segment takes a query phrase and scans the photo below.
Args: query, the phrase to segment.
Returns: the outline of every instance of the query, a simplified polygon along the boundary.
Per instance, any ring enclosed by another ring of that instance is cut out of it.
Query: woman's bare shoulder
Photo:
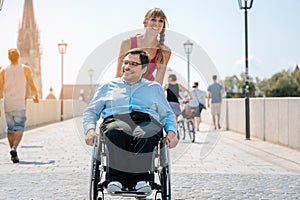
[[[124,39],[121,43],[120,50],[120,54],[123,54],[128,51],[131,47],[131,42],[130,38],[126,38],[128,39]]]
[[[162,49],[164,52],[168,52],[171,53],[171,49],[166,45],[163,45]]]

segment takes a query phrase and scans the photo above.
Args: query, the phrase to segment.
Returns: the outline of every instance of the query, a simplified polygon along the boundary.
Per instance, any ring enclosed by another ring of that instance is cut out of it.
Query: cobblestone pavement
[[[244,140],[244,136],[227,131],[211,131],[208,125],[201,124],[201,128],[196,137],[196,142],[192,144],[186,140],[180,142],[178,146],[171,150],[172,163],[172,199],[294,199],[300,199],[300,152],[295,150],[253,139],[249,141]],[[0,140],[0,199],[18,200],[63,199],[88,199],[89,174],[90,166],[90,153],[91,149],[84,144],[81,126],[81,119],[79,118],[57,123],[26,131],[18,151],[21,162],[14,165],[10,160],[9,150],[6,138]],[[106,195],[106,199],[131,199],[129,198],[117,198]],[[153,194],[147,199],[154,199]]]

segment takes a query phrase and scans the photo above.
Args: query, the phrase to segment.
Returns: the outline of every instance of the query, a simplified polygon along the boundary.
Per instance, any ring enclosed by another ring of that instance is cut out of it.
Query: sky
[[[191,0],[181,1],[159,0],[132,0],[128,1],[116,0],[105,1],[101,0],[33,0],[36,21],[40,34],[40,40],[42,56],[41,64],[43,91],[44,97],[48,94],[49,88],[52,86],[57,97],[60,89],[61,58],[56,45],[62,40],[69,44],[64,59],[64,84],[74,84],[78,76],[85,76],[89,85],[89,72],[84,73],[80,70],[88,57],[97,47],[114,37],[126,32],[143,28],[143,19],[145,14],[150,8],[157,7],[161,8],[167,16],[168,24],[167,29],[185,36],[204,50],[215,66],[221,79],[227,76],[239,75],[245,71],[244,51],[245,47],[244,33],[244,11],[239,9],[238,0]],[[300,0],[254,0],[252,9],[248,11],[249,76],[261,78],[259,79],[269,78],[275,73],[294,68],[300,61],[300,26],[299,22],[300,16]],[[8,65],[7,50],[12,47],[16,47],[18,26],[22,19],[24,0],[4,0],[4,4],[0,14],[0,65],[4,66]],[[186,60],[177,56],[174,50],[168,67],[177,70],[186,78]],[[108,71],[106,78],[113,78],[115,71],[115,63],[111,63],[113,68]],[[201,78],[196,73],[192,73],[192,81],[197,81]],[[199,56],[192,53],[191,58]],[[99,82],[96,76],[94,82]],[[114,49],[118,54],[119,48]],[[192,66],[198,64],[192,62]]]

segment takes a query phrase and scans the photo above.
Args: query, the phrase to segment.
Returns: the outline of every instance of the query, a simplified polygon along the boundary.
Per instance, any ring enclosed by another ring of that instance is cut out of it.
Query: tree
[[[222,84],[226,93],[226,98],[236,98],[240,97],[239,78],[235,75],[232,76],[228,77],[227,76],[223,82],[222,80]]]
[[[300,70],[297,64],[294,70],[284,70],[281,72],[275,73],[271,78],[262,80],[256,77],[254,82],[252,77],[249,77],[249,87],[250,97],[260,96],[273,97],[300,97]],[[245,73],[241,73],[239,78],[235,75],[228,77],[222,82],[227,98],[238,98],[245,97],[245,82],[246,78]]]
[[[275,74],[269,79],[261,81],[258,85],[259,88],[264,92],[265,96],[270,97],[299,97],[300,95],[300,71],[298,70],[290,71],[292,70],[285,70],[283,71]]]
[[[227,76],[223,82],[222,82],[224,89],[226,93],[226,98],[240,98],[245,97],[245,83],[246,77],[244,73],[241,73],[239,78],[235,75],[228,77]],[[249,77],[249,92],[251,97],[255,96],[255,85],[253,82],[253,78],[251,77]]]

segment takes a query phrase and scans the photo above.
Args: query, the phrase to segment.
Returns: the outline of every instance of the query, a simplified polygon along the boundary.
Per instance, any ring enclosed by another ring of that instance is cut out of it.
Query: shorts
[[[222,103],[212,103],[211,106],[211,114],[214,115],[219,115],[220,114],[221,104]]]
[[[25,127],[26,117],[26,111],[24,110],[20,110],[16,111],[8,112],[5,113],[7,125],[7,132],[10,133],[15,133],[16,130],[20,130],[24,131]]]
[[[180,104],[176,102],[169,102],[169,104],[173,111],[175,115],[180,115],[181,113],[181,111]]]

